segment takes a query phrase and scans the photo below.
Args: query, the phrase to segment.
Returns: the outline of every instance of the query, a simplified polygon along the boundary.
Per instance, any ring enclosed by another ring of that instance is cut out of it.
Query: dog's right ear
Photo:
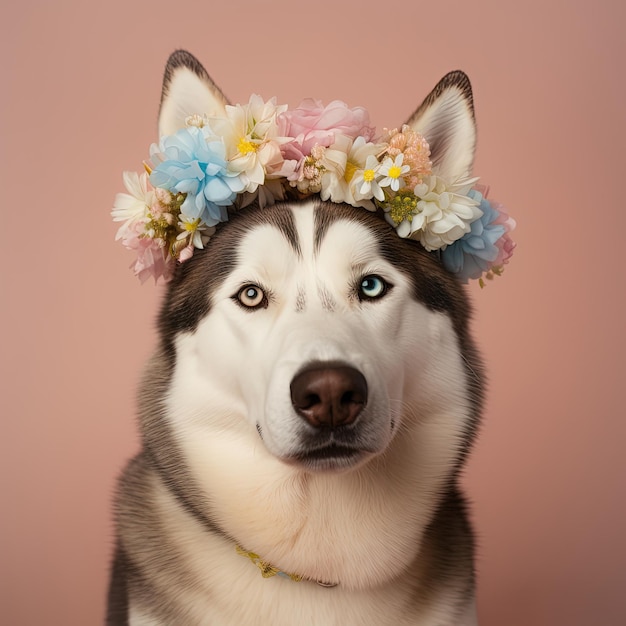
[[[191,54],[184,50],[176,50],[169,58],[165,69],[158,123],[159,136],[170,135],[185,127],[185,119],[194,114],[211,116],[224,114],[228,100],[213,82],[200,62]]]

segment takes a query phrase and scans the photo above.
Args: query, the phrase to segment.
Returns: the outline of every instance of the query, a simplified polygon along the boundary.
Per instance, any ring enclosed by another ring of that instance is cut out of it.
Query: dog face
[[[240,214],[216,236],[206,251],[188,262],[172,289],[170,300],[179,306],[166,307],[161,319],[167,336],[174,339],[181,354],[177,364],[191,370],[178,378],[185,404],[200,418],[216,397],[227,398],[229,420],[240,420],[255,431],[269,452],[283,461],[312,470],[348,468],[384,451],[401,425],[407,405],[414,414],[434,391],[426,379],[442,356],[440,351],[454,348],[454,330],[448,317],[461,309],[460,289],[418,245],[401,240],[381,219],[362,210],[310,201]],[[438,302],[433,303],[433,290],[439,290]],[[201,311],[191,298],[204,303]]]
[[[400,239],[386,222],[366,211],[309,200],[267,208],[243,210],[215,235],[210,246],[182,265],[172,284],[160,319],[163,335],[176,363],[168,412],[199,429],[252,433],[271,455],[293,466],[315,471],[348,469],[384,452],[402,427],[435,410],[443,411],[465,400],[465,381],[460,350],[472,351],[466,343],[466,304],[460,287],[418,243]]]
[[[475,377],[475,357],[467,332],[468,307],[460,285],[416,242],[401,239],[379,216],[357,208],[309,199],[233,212],[228,223],[219,226],[208,247],[177,268],[159,320],[170,369],[165,412],[177,432],[194,432],[200,439],[205,429],[255,437],[254,443],[284,463],[310,471],[341,470],[355,467],[385,452],[398,433],[427,413],[454,409],[459,415],[459,428],[467,429],[467,416],[475,411],[467,405],[467,367]],[[408,122],[428,138],[435,172],[455,179],[469,174],[474,152],[475,131],[470,87],[457,78],[442,81]],[[222,112],[228,102],[201,67],[184,55],[171,59],[165,78],[159,126],[161,133],[171,133],[183,125],[185,117],[199,111],[209,114]],[[470,393],[470,404],[478,403],[477,393]]]

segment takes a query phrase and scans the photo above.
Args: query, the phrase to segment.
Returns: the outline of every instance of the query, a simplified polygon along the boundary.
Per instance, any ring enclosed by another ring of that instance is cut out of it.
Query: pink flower
[[[142,283],[152,277],[156,284],[159,278],[163,278],[166,283],[171,277],[174,269],[174,263],[172,259],[165,248],[161,246],[162,240],[152,239],[145,237],[138,240],[140,245],[137,249],[137,258],[135,262],[131,267]]]
[[[505,234],[495,242],[495,246],[499,249],[499,253],[493,264],[495,266],[501,266],[508,262],[514,251],[516,244],[512,239],[510,235],[511,231],[515,228],[516,224],[515,220],[508,215],[501,204],[493,203],[493,207],[499,214],[493,225],[503,225],[506,230]]]
[[[131,264],[131,268],[142,283],[153,276],[155,284],[160,277],[168,281],[172,274],[174,267],[173,261],[167,250],[167,244],[161,239],[148,237],[145,230],[145,223],[140,222],[127,229],[122,240],[123,245],[137,254],[136,260]]]
[[[335,142],[335,136],[340,133],[354,139],[359,136],[364,136],[367,142],[373,138],[374,128],[370,126],[368,111],[361,107],[350,109],[344,102],[336,100],[324,107],[320,100],[306,99],[295,109],[285,111],[278,116],[279,135],[294,138],[289,142],[283,145],[282,150],[285,159],[299,162],[305,157],[310,155],[314,146],[328,147]]]
[[[194,250],[194,245],[190,244],[184,248],[180,253],[178,258],[181,263],[189,259],[193,256]]]
[[[406,187],[413,188],[422,182],[423,176],[430,175],[432,166],[430,159],[430,149],[428,144],[424,137],[412,129],[407,125],[403,125],[402,130],[398,131],[399,129],[387,130],[383,136],[383,140],[389,143],[387,154],[392,157],[396,157],[401,152],[404,156],[403,164],[409,166],[410,170],[405,179]]]

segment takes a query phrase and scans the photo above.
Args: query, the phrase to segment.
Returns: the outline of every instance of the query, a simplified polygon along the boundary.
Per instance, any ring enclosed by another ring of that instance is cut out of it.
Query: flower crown
[[[186,118],[185,127],[150,147],[150,163],[144,162],[145,173],[124,172],[124,182],[128,193],[117,194],[112,212],[113,220],[123,222],[115,237],[138,255],[131,267],[142,282],[149,277],[170,279],[176,261],[183,262],[208,243],[218,223],[228,221],[228,211],[257,202],[260,209],[294,195],[320,194],[321,199],[374,211],[380,208],[400,237],[417,239],[427,251],[438,251],[442,263],[462,281],[490,279],[501,272],[516,247],[509,234],[516,224],[498,204],[486,199],[486,189],[476,186],[477,178],[447,180],[432,173],[429,144],[423,136],[408,126],[383,132],[377,139],[365,108],[351,108],[337,100],[325,107],[318,101],[307,99],[295,110],[253,94],[246,105],[227,105],[223,116],[192,115]]]

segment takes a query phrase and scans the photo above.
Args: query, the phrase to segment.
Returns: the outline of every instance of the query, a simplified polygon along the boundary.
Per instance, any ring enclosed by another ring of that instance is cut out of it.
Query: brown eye
[[[236,296],[236,300],[239,304],[248,309],[252,309],[267,308],[268,304],[268,300],[264,291],[258,285],[248,284],[240,289]]]

